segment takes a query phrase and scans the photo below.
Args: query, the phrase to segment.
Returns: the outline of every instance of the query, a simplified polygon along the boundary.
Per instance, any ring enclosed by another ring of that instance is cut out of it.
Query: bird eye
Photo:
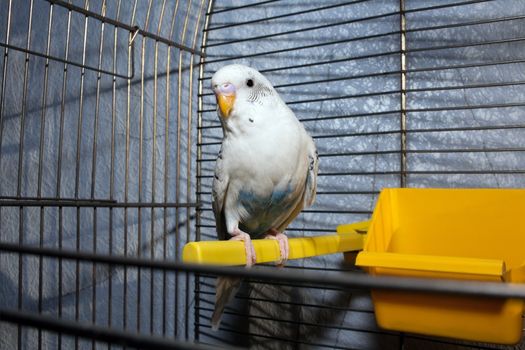
[[[248,87],[253,87],[254,83],[252,79],[248,79],[246,84],[247,84]]]

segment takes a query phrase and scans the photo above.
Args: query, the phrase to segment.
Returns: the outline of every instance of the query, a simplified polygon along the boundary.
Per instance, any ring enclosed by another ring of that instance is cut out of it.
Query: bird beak
[[[236,93],[235,95],[235,88],[233,84],[228,83],[215,87],[214,90],[220,114],[224,118],[228,118],[230,115],[234,105]]]

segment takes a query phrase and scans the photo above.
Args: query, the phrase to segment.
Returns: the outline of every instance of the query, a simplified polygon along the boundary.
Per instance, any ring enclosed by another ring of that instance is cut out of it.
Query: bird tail
[[[217,331],[220,325],[222,315],[225,307],[233,298],[237,292],[240,286],[241,280],[240,278],[224,277],[218,277],[216,281],[216,295],[215,308],[213,313],[211,321],[212,326],[212,330]]]

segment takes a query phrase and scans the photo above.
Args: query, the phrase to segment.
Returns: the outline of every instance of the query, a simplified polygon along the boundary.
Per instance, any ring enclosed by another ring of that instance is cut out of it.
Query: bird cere
[[[318,167],[318,157],[315,144],[293,112],[280,97],[269,81],[256,69],[242,65],[235,64],[223,67],[213,75],[211,82],[217,101],[217,111],[223,130],[223,139],[216,163],[212,189],[212,205],[215,218],[218,238],[222,240],[230,239],[243,241],[245,245],[247,268],[255,263],[256,258],[251,239],[264,238],[278,240],[281,257],[279,265],[284,264],[288,257],[289,251],[288,240],[283,230],[295,219],[302,209],[313,204],[315,199]],[[225,306],[234,296],[240,284],[240,279],[228,277],[218,277],[216,285],[216,299],[212,322],[213,329],[217,329]]]

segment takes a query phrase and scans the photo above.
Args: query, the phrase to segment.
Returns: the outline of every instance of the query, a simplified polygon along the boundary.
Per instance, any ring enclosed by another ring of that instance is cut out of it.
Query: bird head
[[[262,104],[265,97],[276,94],[270,82],[260,73],[256,69],[246,66],[238,64],[233,64],[221,68],[214,74],[211,81],[212,87],[216,97],[219,115],[224,121],[247,103],[252,105],[255,103]]]

